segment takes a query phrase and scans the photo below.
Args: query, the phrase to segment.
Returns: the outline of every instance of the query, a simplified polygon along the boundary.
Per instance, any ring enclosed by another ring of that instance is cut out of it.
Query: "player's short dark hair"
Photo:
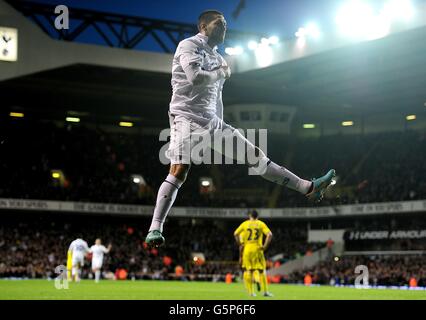
[[[197,24],[199,31],[201,31],[201,27],[200,27],[202,23],[206,23],[207,24],[211,22],[214,18],[214,16],[218,14],[224,16],[223,13],[217,10],[206,10],[201,13],[198,18],[198,24]]]
[[[251,217],[255,219],[259,218],[257,217],[259,216],[257,211],[255,210],[250,210],[248,214],[249,214],[249,217]]]

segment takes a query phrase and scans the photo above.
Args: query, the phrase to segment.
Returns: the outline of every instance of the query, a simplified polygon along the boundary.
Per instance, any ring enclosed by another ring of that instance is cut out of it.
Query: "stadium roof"
[[[298,107],[300,113],[318,117],[330,117],[342,114],[349,115],[364,115],[395,112],[400,113],[415,113],[423,109],[426,98],[426,69],[422,66],[426,65],[426,26],[390,35],[383,39],[355,44],[274,64],[268,67],[234,74],[224,87],[224,106],[236,103],[268,103],[294,105]],[[118,115],[138,116],[148,125],[167,125],[167,113],[171,92],[169,73],[162,72],[149,71],[142,68],[125,68],[121,58],[116,68],[114,64],[97,65],[84,63],[75,63],[0,82],[4,106],[30,108],[35,111],[62,118],[64,113],[70,110],[84,112],[97,116],[114,117]],[[98,49],[80,45],[87,51],[97,50],[104,57],[121,57],[116,50],[126,53],[125,49]],[[132,54],[133,64],[140,58],[131,51],[126,51]],[[163,55],[159,61],[169,61],[171,57]],[[84,61],[99,61],[94,59]]]
[[[421,27],[374,41],[360,43],[310,56],[277,64],[267,68],[249,71],[238,77],[238,81],[233,81],[231,86],[245,92],[240,96],[247,101],[262,96],[262,100],[276,100],[280,102],[298,106],[307,112],[318,113],[328,112],[333,113],[340,112],[344,109],[358,114],[362,113],[369,114],[404,110],[404,112],[421,110],[426,99],[426,68],[422,67],[426,64],[426,27]]]
[[[422,66],[426,65],[426,28],[420,28],[372,42],[364,43],[278,64],[265,68],[234,75],[224,88],[224,104],[262,102],[297,105],[301,112],[318,116],[345,113],[354,115],[393,112],[415,112],[424,108],[423,104],[426,100],[426,69]],[[154,122],[165,123],[171,92],[169,74],[89,65],[73,65],[58,69],[42,72],[3,82],[0,85],[8,105],[29,105],[40,110],[48,110],[52,113],[67,110],[79,110],[97,114],[121,114],[136,115]]]

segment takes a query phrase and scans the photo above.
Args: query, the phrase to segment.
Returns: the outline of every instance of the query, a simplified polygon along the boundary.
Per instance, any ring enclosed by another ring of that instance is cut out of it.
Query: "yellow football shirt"
[[[240,236],[241,243],[243,243],[245,247],[245,250],[253,249],[253,250],[257,249],[263,245],[263,238],[270,232],[271,232],[267,225],[263,221],[259,220],[246,220],[235,230],[234,235]]]

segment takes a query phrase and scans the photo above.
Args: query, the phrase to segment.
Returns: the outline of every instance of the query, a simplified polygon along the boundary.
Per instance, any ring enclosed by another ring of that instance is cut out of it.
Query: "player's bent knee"
[[[185,181],[188,173],[190,169],[190,165],[188,164],[172,164],[170,168],[170,169],[169,173],[176,177],[178,179],[182,181]]]

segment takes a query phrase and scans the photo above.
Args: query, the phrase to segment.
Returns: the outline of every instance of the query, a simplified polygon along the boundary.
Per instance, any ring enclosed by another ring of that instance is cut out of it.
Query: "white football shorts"
[[[212,147],[214,139],[213,137],[215,133],[226,129],[230,132],[234,132],[235,129],[216,116],[209,119],[201,120],[190,119],[190,118],[180,115],[175,115],[169,114],[170,127],[171,129],[169,146],[165,156],[170,160],[171,164],[190,164],[194,162],[199,165],[203,154],[210,151]],[[212,142],[207,145],[204,143],[200,143],[201,140]]]
[[[72,266],[74,267],[78,265],[81,267],[84,265],[84,256],[82,255],[73,255],[72,260]]]
[[[101,269],[101,268],[103,264],[103,259],[92,259],[92,269]]]

